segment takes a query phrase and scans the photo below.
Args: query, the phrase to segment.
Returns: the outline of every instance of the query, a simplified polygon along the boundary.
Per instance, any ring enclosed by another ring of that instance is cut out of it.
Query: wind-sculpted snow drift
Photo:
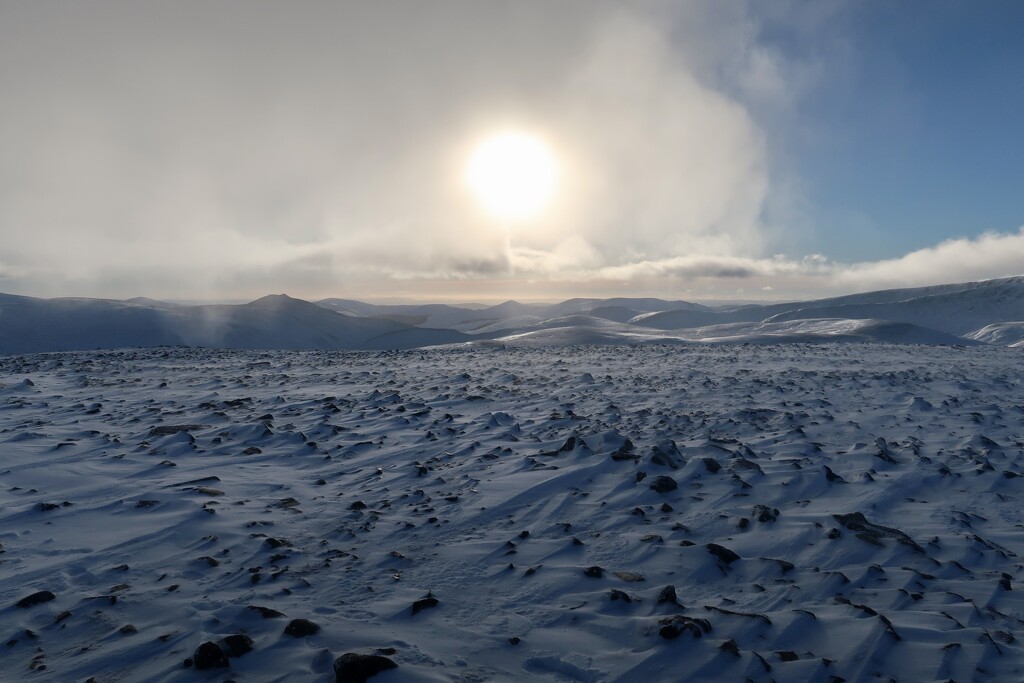
[[[941,345],[1019,345],[1024,314],[1024,277],[969,283],[874,292],[827,299],[779,304],[711,307],[687,302],[643,298],[573,299],[556,304],[525,304],[512,301],[489,307],[461,307],[435,304],[384,306],[343,299],[327,299],[314,303],[282,295],[267,296],[247,304],[188,306],[146,300],[44,299],[0,294],[0,353],[12,353],[166,346],[249,349],[396,350],[452,344],[553,346],[571,344],[895,343]]]
[[[2,677],[47,681],[348,680],[397,681],[932,681],[1004,681],[1024,679],[1022,556],[1024,552],[1024,386],[1018,348],[868,345],[708,346],[653,345],[454,348],[393,352],[270,352],[176,349],[7,356],[0,359],[0,609]]]

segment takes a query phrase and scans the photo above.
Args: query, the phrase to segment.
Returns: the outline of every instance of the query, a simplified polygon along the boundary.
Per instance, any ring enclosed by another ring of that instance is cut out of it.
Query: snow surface
[[[997,347],[899,346],[881,344],[683,345],[453,348],[396,352],[272,352],[171,349],[0,357],[0,628],[0,670],[5,681],[331,681],[331,662],[342,653],[386,651],[399,667],[370,679],[377,681],[971,681],[1024,679],[1024,594],[1019,589],[1024,549],[1024,395],[1019,350]],[[254,639],[254,651],[229,660],[230,668],[202,672],[182,665],[201,643],[241,632]],[[322,629],[304,638],[283,634],[292,618],[310,619]],[[52,591],[54,600],[23,608],[14,604],[39,591]],[[438,604],[413,614],[412,604],[430,594]],[[283,617],[265,618],[251,606],[277,610]]]

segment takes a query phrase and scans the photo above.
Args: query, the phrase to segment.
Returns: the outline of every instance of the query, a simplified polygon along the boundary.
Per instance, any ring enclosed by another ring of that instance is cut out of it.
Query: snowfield
[[[390,352],[158,349],[0,356],[0,654],[0,679],[49,681],[363,681],[356,668],[382,669],[370,681],[1008,681],[1024,679],[1024,571],[1024,375],[1018,348],[871,344],[760,345],[803,324],[825,334],[826,323],[777,321],[755,345],[480,346]]]

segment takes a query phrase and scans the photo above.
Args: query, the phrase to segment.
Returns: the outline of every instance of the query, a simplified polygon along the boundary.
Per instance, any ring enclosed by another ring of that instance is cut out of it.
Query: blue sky
[[[1024,222],[1024,10],[1020,2],[977,2],[944,0],[935,2],[869,2],[854,4],[821,30],[812,42],[830,71],[801,103],[796,119],[788,125],[806,126],[812,132],[805,138],[790,131],[786,137],[792,161],[813,209],[818,249],[834,257],[861,260],[881,258],[987,230],[1011,231]],[[807,42],[788,42],[784,31],[775,36],[765,33],[785,50],[807,53]],[[830,51],[829,43],[841,45]]]
[[[848,38],[856,47],[858,59],[851,84],[823,85],[809,102],[804,116],[827,129],[829,135],[800,150],[799,170],[816,205],[820,223],[843,225],[845,215],[861,217],[876,239],[865,242],[853,231],[822,229],[820,247],[835,255],[848,254],[857,259],[877,258],[988,229],[1005,230],[1016,228],[1024,219],[1024,128],[1021,123],[1024,112],[1024,4],[1011,2],[946,2],[924,3],[867,3],[852,15]]]
[[[480,301],[631,295],[695,299],[790,298],[1018,275],[1024,271],[1024,3],[948,1],[893,2],[593,0],[526,3],[507,0],[385,0],[369,3],[180,0],[174,3],[57,0],[0,6],[0,291],[35,295],[234,300],[283,291],[296,296]],[[497,219],[467,187],[464,176],[475,151],[508,132],[544,142],[559,169],[541,210],[519,221]]]

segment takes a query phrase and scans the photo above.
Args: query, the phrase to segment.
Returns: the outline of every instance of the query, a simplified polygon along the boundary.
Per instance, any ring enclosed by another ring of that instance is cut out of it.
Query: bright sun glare
[[[500,220],[521,221],[536,218],[550,202],[558,181],[558,166],[550,149],[540,138],[522,132],[506,132],[489,137],[478,144],[471,155],[466,171],[466,181],[478,200],[489,213]]]

